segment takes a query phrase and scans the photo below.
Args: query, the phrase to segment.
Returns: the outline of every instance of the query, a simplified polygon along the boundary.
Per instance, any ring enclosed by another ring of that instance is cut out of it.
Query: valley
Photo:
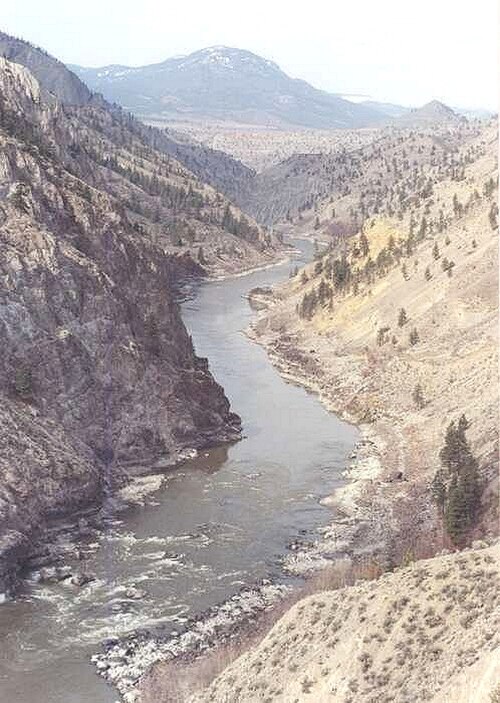
[[[296,154],[330,154],[345,149],[356,148],[371,141],[379,134],[379,130],[367,128],[360,130],[324,130],[304,129],[295,131],[243,125],[238,123],[230,124],[223,122],[172,122],[148,119],[147,123],[171,133],[186,135],[188,139],[203,144],[209,148],[227,153],[258,173],[262,172],[284,161]]]
[[[436,99],[414,109],[369,100],[354,103],[287,75],[275,63],[250,52],[218,45],[146,66],[69,67],[29,43],[0,32],[0,422],[0,630],[4,644],[0,661],[0,693],[12,703],[114,703],[225,703],[324,701],[468,703],[477,681],[476,703],[491,703],[498,675],[498,167],[496,119],[466,118]]]

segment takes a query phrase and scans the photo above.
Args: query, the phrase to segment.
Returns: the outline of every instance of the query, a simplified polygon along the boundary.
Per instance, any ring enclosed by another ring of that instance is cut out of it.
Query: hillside
[[[418,562],[373,581],[359,581],[353,586],[332,591],[325,590],[298,602],[276,624],[258,646],[245,653],[225,669],[205,691],[183,698],[190,703],[241,703],[306,701],[347,703],[376,701],[406,703],[489,703],[500,676],[500,578],[499,568],[500,551],[498,544],[489,548],[480,548]],[[165,697],[155,696],[154,703],[174,700],[165,691]],[[145,695],[144,703],[154,702]],[[156,674],[161,681],[161,668]]]
[[[54,95],[62,104],[74,106],[89,106],[103,108],[108,112],[113,114],[115,120],[121,123],[126,130],[133,133],[152,148],[176,159],[199,178],[231,198],[244,191],[253,175],[253,171],[223,152],[208,148],[200,144],[176,138],[174,133],[148,127],[128,113],[119,106],[108,103],[99,95],[93,94],[77,75],[55,58],[24,40],[0,32],[0,56],[24,66],[30,71],[44,89]]]
[[[274,63],[248,51],[221,46],[214,46],[193,53],[187,56],[174,57],[160,63],[142,67],[108,66],[97,68],[71,67],[92,89],[101,92],[109,100],[117,103],[141,117],[150,120],[216,120],[281,127],[288,126],[328,129],[361,127],[380,123],[385,118],[379,112],[368,107],[356,104],[315,88],[304,81],[290,78]]]
[[[239,252],[254,252],[255,260],[261,262],[262,232],[250,223],[236,235],[223,228],[244,222],[220,195],[200,183],[177,162],[139,142],[133,133],[127,133],[105,108],[64,106],[44,90],[25,68],[0,58],[0,326],[3,352],[0,359],[0,385],[2,432],[0,439],[0,592],[14,585],[17,569],[33,547],[32,535],[41,536],[45,519],[97,503],[133,471],[174,462],[184,450],[232,440],[239,436],[239,418],[231,412],[223,391],[211,377],[206,359],[197,358],[179,313],[174,291],[182,276],[203,274],[202,265],[228,268]],[[176,244],[171,226],[191,228],[193,242]],[[202,243],[207,261],[197,261],[188,253]]]
[[[429,127],[417,130],[389,128],[369,133],[363,132],[363,139],[355,131],[350,138],[338,142],[338,147],[328,153],[296,154],[256,175],[251,187],[239,200],[242,207],[261,221],[269,223],[283,223],[295,233],[335,234],[355,232],[366,217],[377,214],[387,205],[389,215],[409,206],[418,191],[424,188],[422,184],[428,177],[440,179],[464,167],[456,151],[465,143],[476,138],[482,128],[479,124],[461,121],[451,129],[448,125]]]
[[[498,355],[497,204],[496,128],[490,126],[456,154],[463,163],[463,173],[454,170],[413,199],[411,209],[389,216],[386,204],[364,223],[362,232],[297,275],[283,288],[276,291],[267,313],[254,325],[253,335],[266,346],[282,373],[318,392],[327,406],[360,425],[366,440],[348,475],[353,481],[328,501],[347,518],[335,524],[317,544],[317,561],[321,563],[325,554],[348,548],[374,551],[391,562],[423,541],[438,548],[447,540],[429,487],[437,470],[448,424],[465,413],[469,422],[467,433],[480,468],[482,505],[475,529],[479,532],[497,531],[498,391],[496,380]],[[309,553],[304,565],[296,554],[291,567],[299,571],[312,560]]]
[[[387,187],[375,171],[360,169],[357,196],[364,191],[367,207],[357,233],[330,246],[311,263],[274,291],[255,289],[249,298],[260,313],[249,334],[266,348],[282,376],[317,393],[326,406],[359,426],[363,435],[346,475],[348,482],[322,501],[332,509],[332,524],[319,530],[314,544],[297,545],[284,560],[291,574],[313,576],[307,589],[316,593],[292,606],[260,642],[258,621],[238,640],[200,660],[159,664],[142,680],[139,699],[132,690],[126,700],[157,703],[165,701],[253,703],[259,701],[381,701],[451,703],[489,703],[498,683],[499,561],[498,535],[498,233],[496,125],[456,132],[386,135],[386,144],[395,143],[387,158],[401,189]],[[467,480],[467,495],[460,495],[446,477],[443,503],[439,503],[435,480],[439,469],[462,472],[465,457]],[[349,582],[349,570],[370,581],[339,589],[339,581]],[[370,146],[374,158],[384,159],[384,149]],[[410,154],[419,156],[409,174],[406,164]],[[341,207],[342,194],[327,205]],[[473,550],[462,547],[475,539]]]
[[[88,87],[80,81],[76,75],[67,69],[65,65],[54,58],[38,47],[0,31],[0,55],[12,62],[26,66],[42,85],[62,102],[75,105],[84,105],[92,101],[92,94]]]
[[[127,206],[129,215],[139,230],[146,230],[173,254],[187,254],[209,272],[217,274],[236,272],[271,261],[278,256],[279,242],[273,240],[209,184],[220,185],[223,192],[244,191],[253,175],[251,170],[221,152],[170,138],[163,132],[143,124],[121,108],[108,103],[99,96],[90,94],[86,86],[61,63],[30,44],[3,34],[0,43],[0,54],[12,55],[35,76],[48,99],[52,95],[65,106],[66,114],[78,121],[77,130],[71,128],[64,136],[68,150],[82,162],[87,161],[87,178],[97,179],[94,185],[105,189]]]

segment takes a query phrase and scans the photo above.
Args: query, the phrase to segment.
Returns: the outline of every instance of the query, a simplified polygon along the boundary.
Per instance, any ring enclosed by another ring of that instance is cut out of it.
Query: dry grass
[[[499,651],[500,635],[499,549],[498,545],[492,548],[471,550],[419,562],[373,581],[356,581],[355,585],[317,593],[300,601],[277,622],[260,643],[252,648],[222,672],[210,686],[185,700],[191,703],[255,703],[263,701],[282,703],[297,701],[352,703],[367,701],[407,703],[440,702],[439,691],[457,676]],[[490,685],[485,699],[482,693],[477,703],[498,703],[496,698],[489,699]],[[336,576],[342,580],[351,578],[350,574],[340,573]]]

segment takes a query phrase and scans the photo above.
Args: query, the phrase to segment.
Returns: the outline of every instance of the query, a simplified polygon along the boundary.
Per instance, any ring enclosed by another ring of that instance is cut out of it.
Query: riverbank
[[[155,632],[135,633],[128,637],[118,640],[111,640],[103,644],[103,651],[92,656],[92,660],[99,674],[118,691],[125,703],[138,703],[141,699],[141,689],[139,685],[145,674],[156,664],[160,662],[165,665],[175,662],[176,666],[185,666],[202,656],[204,657],[233,641],[240,640],[248,641],[253,633],[253,629],[265,613],[273,609],[290,594],[290,587],[283,584],[274,584],[266,580],[252,587],[245,587],[226,601],[188,620],[180,629],[163,636],[160,630]]]
[[[248,331],[249,337],[265,348],[273,365],[288,382],[301,386],[315,394],[328,410],[356,426],[362,435],[351,456],[351,462],[342,474],[347,481],[332,494],[324,497],[321,502],[332,509],[334,517],[328,526],[320,529],[318,539],[304,549],[298,549],[285,559],[286,568],[295,575],[305,575],[328,566],[337,558],[374,559],[387,566],[401,561],[401,553],[393,555],[388,542],[393,539],[394,521],[388,519],[393,505],[409,490],[408,478],[403,474],[403,467],[394,459],[400,454],[403,431],[401,426],[392,417],[390,421],[370,423],[365,422],[365,409],[359,409],[350,402],[356,394],[354,385],[341,394],[338,384],[332,384],[325,368],[321,366],[315,351],[310,346],[318,341],[306,337],[299,346],[297,338],[280,338],[260,331],[258,322]],[[347,373],[349,359],[339,374]],[[435,546],[429,545],[429,553],[435,552]]]

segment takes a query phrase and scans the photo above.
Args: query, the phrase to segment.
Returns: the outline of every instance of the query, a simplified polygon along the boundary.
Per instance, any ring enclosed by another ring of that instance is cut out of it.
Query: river
[[[243,417],[244,438],[234,445],[212,449],[168,472],[161,489],[149,497],[144,506],[132,507],[107,522],[105,529],[82,540],[78,547],[85,558],[85,569],[97,578],[80,589],[62,584],[43,585],[27,581],[16,601],[0,605],[0,701],[7,703],[113,703],[119,697],[97,674],[88,659],[104,639],[162,623],[174,629],[189,615],[200,612],[237,592],[242,586],[270,576],[286,579],[279,566],[288,544],[300,531],[310,534],[330,520],[332,514],[318,500],[335,489],[357,437],[357,430],[326,411],[316,398],[303,389],[286,383],[271,365],[264,350],[244,336],[253,314],[244,295],[253,287],[273,285],[287,277],[291,268],[312,258],[312,244],[298,240],[299,255],[294,261],[236,278],[202,284],[182,306],[185,323],[192,334],[197,354],[209,357],[212,373],[224,387],[233,409]],[[128,587],[145,590],[146,596],[135,601],[123,592]]]

